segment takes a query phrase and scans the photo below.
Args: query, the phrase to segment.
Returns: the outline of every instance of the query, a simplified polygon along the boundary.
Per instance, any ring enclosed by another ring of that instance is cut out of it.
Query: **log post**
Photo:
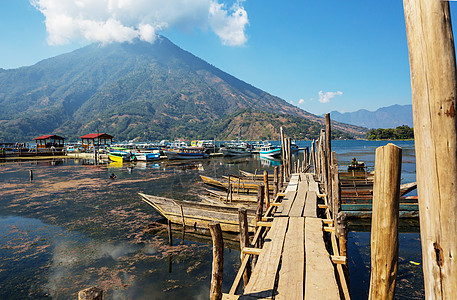
[[[266,209],[267,211],[270,205],[269,190],[268,176],[268,173],[265,169],[264,174],[264,182],[265,190],[264,188],[265,198]]]
[[[34,181],[33,180],[33,170],[30,170],[29,172],[30,182]]]
[[[246,247],[250,247],[249,234],[248,230],[247,209],[245,208],[239,208],[238,211],[239,220],[240,234],[240,247],[241,251]],[[245,270],[243,274],[243,279],[245,288],[247,284],[251,275],[251,271],[250,264],[248,263]],[[241,252],[241,261],[243,261],[245,255]]]
[[[372,215],[371,240],[371,273],[369,299],[394,299],[398,262],[398,226],[400,185],[401,171],[401,157],[402,149],[390,143],[388,145],[376,148],[375,169],[373,192]]]
[[[208,224],[208,226],[212,237],[213,249],[213,254],[212,273],[210,295],[210,300],[222,300],[222,286],[223,274],[224,246],[221,227],[219,222],[212,222]]]
[[[279,182],[279,187],[282,191],[284,184],[283,184],[284,182],[284,164],[283,164],[281,165],[280,165]]]
[[[404,7],[410,63],[416,161],[421,237],[425,294],[426,299],[451,299],[457,295],[457,238],[455,234],[457,230],[457,174],[456,101],[457,94],[456,63],[449,1],[404,0]]]
[[[347,256],[347,237],[348,233],[347,224],[347,216],[344,212],[340,211],[337,215],[336,221],[337,219],[336,226],[337,234],[339,242],[340,256]]]
[[[261,220],[263,216],[263,208],[265,192],[265,188],[263,185],[259,184],[258,187],[258,197],[256,215],[256,231],[258,230],[262,230],[262,228],[259,229],[257,225],[258,222],[261,221]],[[261,248],[263,244],[262,238],[259,238],[258,241],[257,245],[260,249]]]
[[[291,152],[291,138],[287,138],[287,142],[288,160],[289,171],[288,174],[288,182],[290,179],[291,175],[293,171],[292,157]]]
[[[275,200],[277,196],[279,188],[279,185],[278,170],[279,169],[276,165],[274,168],[274,186],[273,199]]]
[[[78,300],[102,300],[103,298],[103,290],[99,288],[94,286],[80,291],[78,293]]]
[[[326,147],[325,151],[327,164],[327,169],[326,171],[328,180],[327,183],[327,191],[328,199],[333,199],[332,196],[332,178],[331,169],[333,165],[331,158],[331,128],[330,117],[330,113],[326,113],[325,116],[326,129],[325,132],[326,144],[325,142]]]

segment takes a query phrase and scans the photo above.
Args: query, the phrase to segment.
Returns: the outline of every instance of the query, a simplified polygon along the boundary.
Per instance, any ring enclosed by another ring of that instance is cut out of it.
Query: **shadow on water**
[[[210,285],[212,250],[209,236],[186,229],[184,244],[179,226],[173,230],[173,246],[169,246],[166,228],[160,222],[161,216],[139,198],[138,192],[184,200],[197,200],[206,187],[202,183],[199,175],[218,177],[229,174],[238,174],[240,170],[260,173],[264,170],[272,171],[277,162],[265,162],[255,156],[233,160],[220,157],[192,162],[156,162],[150,163],[93,165],[91,161],[63,160],[56,164],[48,161],[0,163],[0,299],[74,299],[79,290],[94,285],[106,290],[106,299],[207,299]],[[417,233],[401,233],[400,238],[400,257],[397,299],[406,299],[404,295],[422,295],[421,267],[408,262],[420,262],[420,241]],[[351,226],[348,245],[353,299],[365,298],[369,279],[369,233],[364,229]],[[336,141],[332,143],[342,167],[355,156],[362,158],[369,164],[374,160],[374,150],[377,145],[370,142]],[[224,280],[223,291],[227,293],[240,265],[238,242],[227,237],[224,264]],[[415,176],[414,156],[405,155],[405,150],[402,176],[407,180]],[[34,178],[30,183],[29,170],[33,170]],[[300,147],[307,146],[310,142],[299,142]],[[117,179],[109,179],[112,173]]]

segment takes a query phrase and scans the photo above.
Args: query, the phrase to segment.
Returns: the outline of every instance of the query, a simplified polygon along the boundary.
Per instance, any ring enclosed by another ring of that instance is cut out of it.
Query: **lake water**
[[[174,246],[168,246],[166,228],[157,212],[139,198],[138,192],[180,199],[196,200],[205,188],[198,175],[220,177],[229,173],[236,174],[240,170],[255,171],[272,170],[276,162],[254,158],[227,159],[222,157],[194,162],[174,163],[165,162],[129,165],[108,164],[95,166],[84,160],[10,162],[0,163],[0,299],[75,299],[79,290],[95,285],[107,291],[104,299],[208,299],[210,285],[212,254],[210,241],[186,233],[183,244],[179,231],[174,232]],[[423,291],[420,240],[417,228],[413,227],[400,234],[399,270],[396,299],[423,299]],[[370,233],[351,226],[348,243],[351,289],[353,299],[366,299],[368,294],[370,263]],[[373,169],[375,148],[387,142],[355,141],[332,141],[332,149],[336,151],[339,164],[342,169],[355,157]],[[240,265],[238,243],[228,243],[224,255],[224,280],[223,291],[227,293]],[[414,142],[394,142],[403,149],[402,182],[415,181]],[[309,146],[309,141],[298,142],[300,147]],[[33,182],[28,181],[30,169],[34,174]],[[111,173],[118,175],[116,181],[109,178]]]

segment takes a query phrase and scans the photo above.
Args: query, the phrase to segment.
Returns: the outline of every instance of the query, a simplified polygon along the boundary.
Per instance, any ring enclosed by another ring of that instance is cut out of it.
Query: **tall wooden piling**
[[[276,199],[279,189],[279,187],[278,168],[279,170],[278,166],[275,166],[274,169],[274,177],[273,182],[274,186],[273,199]]]
[[[265,189],[264,187],[265,199],[266,209],[268,209],[270,205],[269,189],[269,185],[268,180],[269,182],[268,173],[265,169],[263,176],[264,174],[264,183]]]
[[[239,208],[238,211],[239,220],[240,234],[240,250],[242,251],[244,247],[249,247],[250,245],[249,234],[248,230],[247,209],[245,208]],[[243,274],[243,279],[245,288],[247,284],[251,275],[251,271],[250,264],[247,264],[247,265]],[[241,252],[241,261],[243,261],[245,255]]]
[[[404,7],[411,73],[412,96],[418,192],[424,279],[425,295],[427,299],[451,299],[457,295],[457,238],[455,234],[457,230],[457,150],[456,101],[457,93],[456,62],[449,1],[404,0]]]
[[[371,271],[369,299],[393,299],[395,291],[395,287],[397,274],[398,248],[398,224],[401,169],[401,148],[389,143],[388,145],[376,149],[375,170],[373,192],[371,237]]]
[[[30,182],[34,181],[33,180],[33,170],[30,170],[29,172]]]
[[[172,232],[171,223],[171,222],[168,218],[167,220],[167,226],[168,236],[169,242],[169,246],[173,246]]]
[[[325,156],[327,164],[327,169],[326,171],[328,179],[327,184],[327,191],[328,199],[333,199],[332,196],[332,178],[331,169],[333,165],[331,158],[331,128],[330,117],[330,113],[326,113],[328,114],[325,114],[325,121],[326,125],[325,136],[326,141],[325,144],[326,147],[325,152]]]
[[[284,164],[280,165],[279,182],[279,187],[282,191],[283,187],[284,181],[284,165],[282,165]]]
[[[223,258],[224,247],[221,227],[218,222],[212,222],[208,224],[208,226],[212,237],[213,249],[213,254],[212,273],[210,295],[210,300],[222,300],[222,291],[223,269],[223,264],[224,256]]]

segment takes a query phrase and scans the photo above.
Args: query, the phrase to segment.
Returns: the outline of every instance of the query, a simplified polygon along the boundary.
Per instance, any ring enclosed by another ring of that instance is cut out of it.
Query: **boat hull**
[[[203,228],[208,229],[208,224],[212,222],[219,222],[223,231],[234,232],[239,232],[238,208],[210,204],[200,203],[192,201],[184,201],[155,196],[139,193],[143,201],[147,203],[157,210],[160,214],[171,222],[182,225],[184,220],[185,226]],[[248,215],[249,231],[253,232],[255,227],[254,211],[248,210]]]
[[[205,153],[189,153],[181,152],[167,151],[163,151],[169,160],[180,160],[197,159],[201,159],[208,158],[209,156],[209,154]]]

